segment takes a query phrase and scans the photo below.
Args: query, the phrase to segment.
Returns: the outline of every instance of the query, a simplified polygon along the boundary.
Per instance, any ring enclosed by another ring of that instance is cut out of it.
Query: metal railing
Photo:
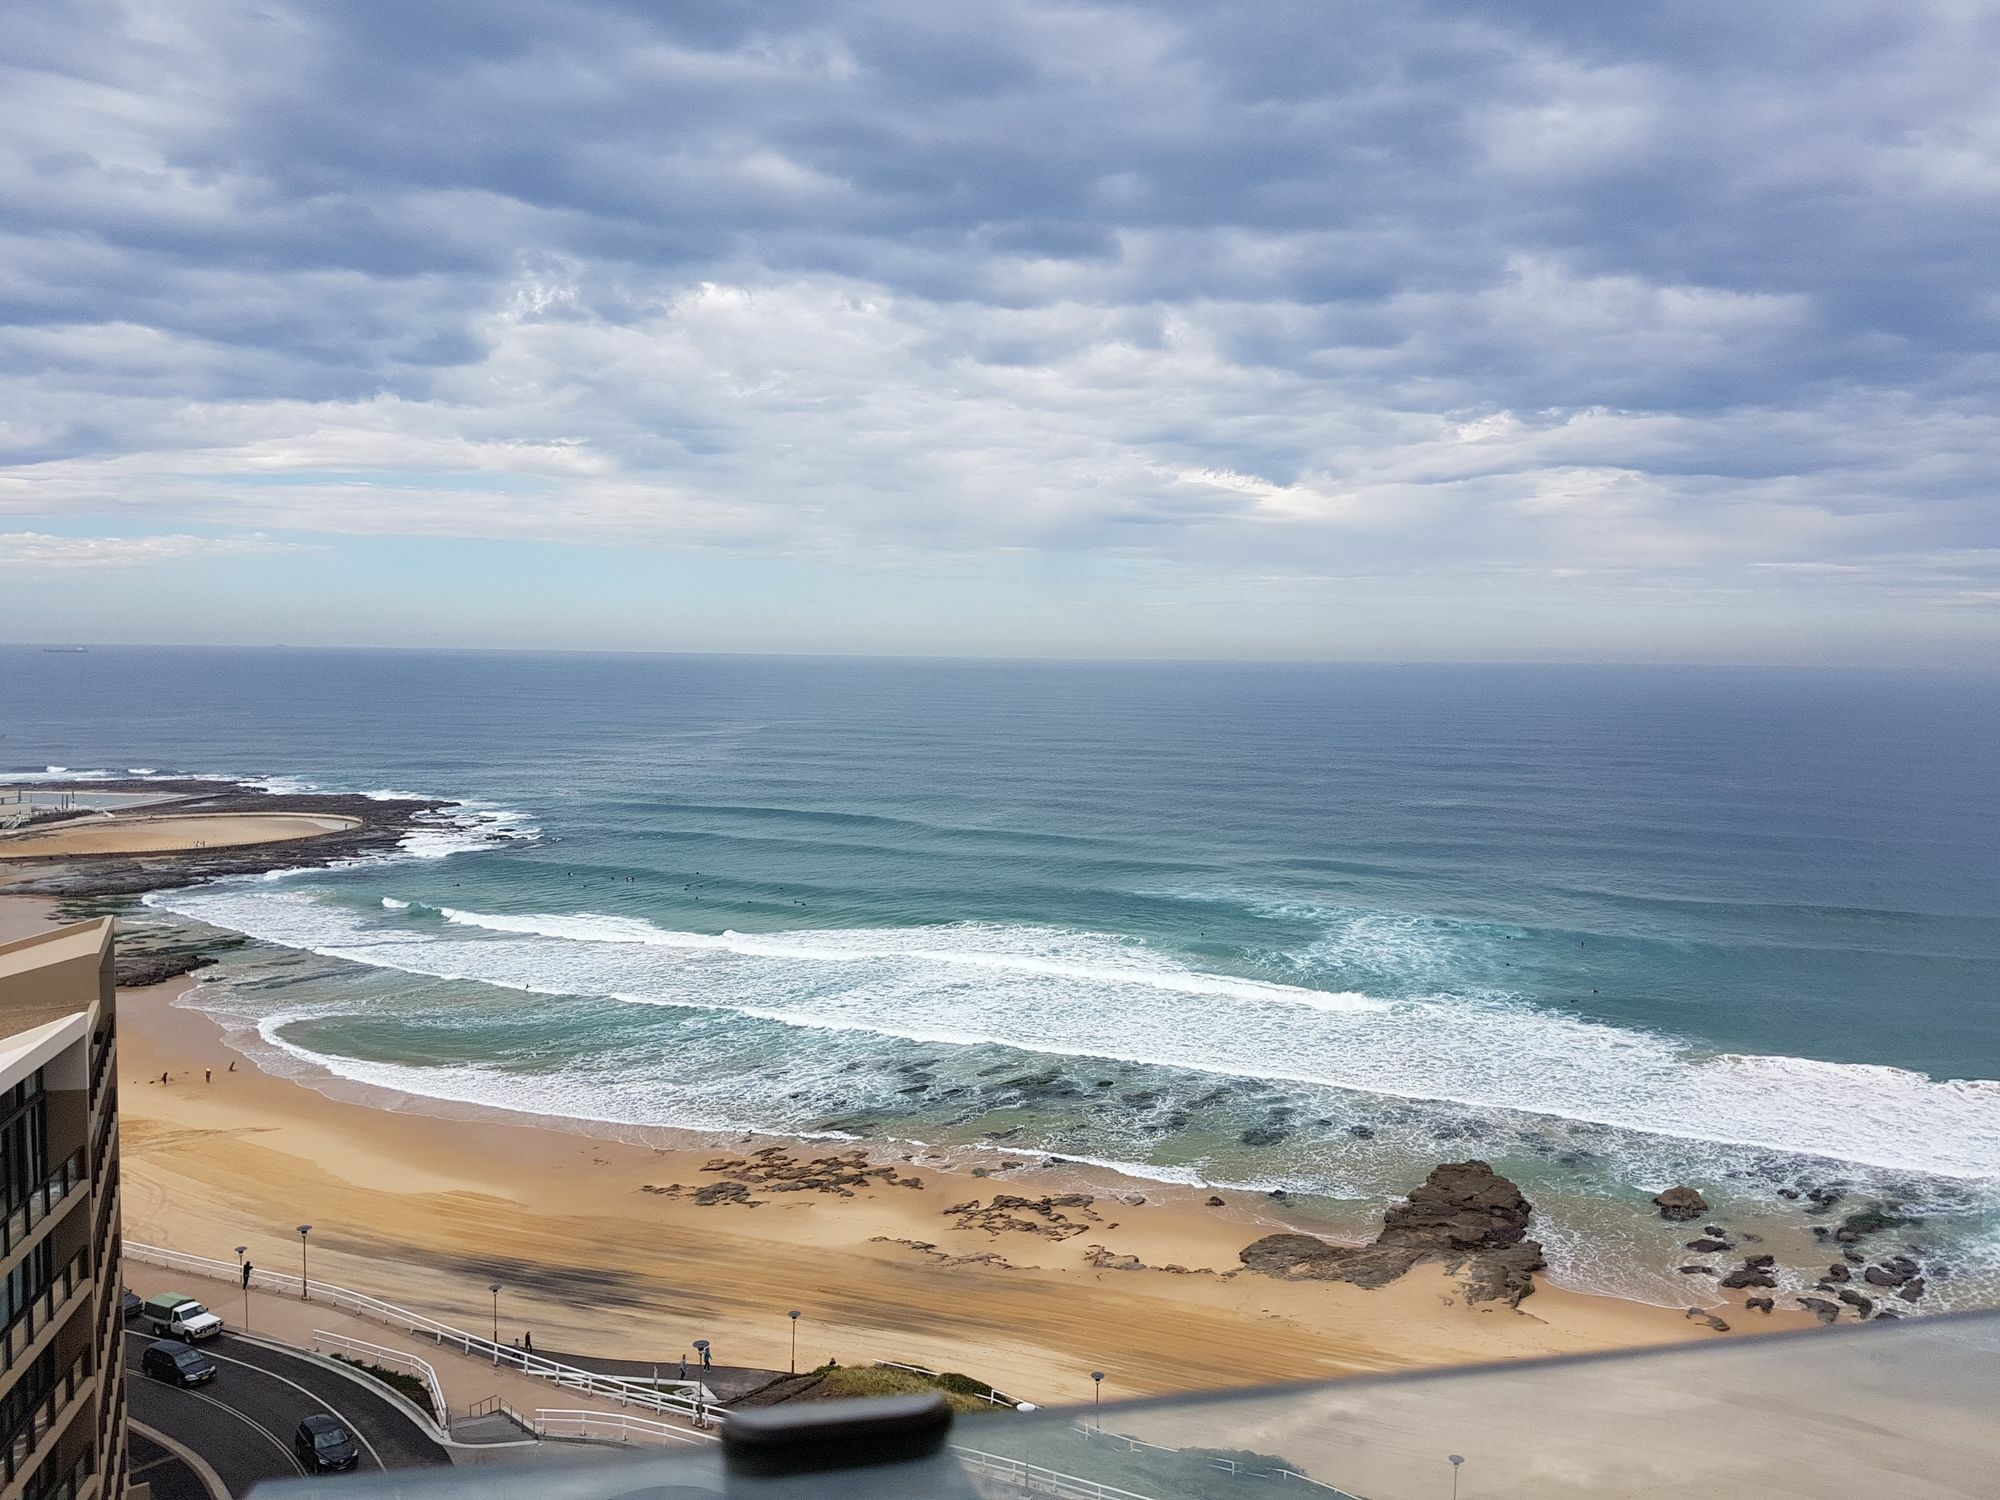
[[[0,1221],[0,1256],[10,1254],[51,1212],[88,1180],[83,1150],[79,1148],[66,1158]]]
[[[426,1339],[462,1353],[561,1387],[615,1400],[618,1404],[693,1420],[706,1417],[714,1404],[714,1395],[697,1381],[640,1382],[593,1372],[474,1335],[423,1314],[327,1282],[310,1281],[308,1298]],[[123,1248],[130,1258],[171,1269],[236,1282],[241,1280],[237,1264],[126,1240]],[[250,1284],[261,1289],[300,1296],[300,1277],[253,1269]]]
[[[1025,1403],[990,1386],[983,1391],[967,1392],[993,1405],[1013,1409],[1020,1409]],[[897,1369],[921,1375],[934,1380],[941,1378],[942,1372],[903,1362],[877,1360],[876,1367]]]
[[[1295,1470],[1280,1466],[1265,1468],[1254,1467],[1226,1458],[1202,1453],[1201,1458],[1207,1468],[1239,1477],[1297,1481],[1323,1490],[1340,1500],[1360,1500],[1349,1492]],[[1127,1452],[1149,1451],[1178,1456],[1186,1455],[1184,1449],[1148,1442],[1115,1432],[1106,1432],[1078,1422],[1071,1430],[1086,1442],[1116,1447]]]
[[[443,1432],[449,1420],[449,1406],[440,1380],[434,1367],[420,1358],[406,1352],[321,1330],[314,1330],[312,1348],[314,1352],[331,1354],[357,1364],[374,1366],[407,1374],[424,1383],[431,1404],[433,1425]]]
[[[716,1434],[702,1429],[690,1430],[621,1413],[610,1413],[582,1410],[538,1409],[533,1414],[532,1429],[538,1437],[630,1442],[634,1440],[700,1445],[720,1441]]]
[[[964,1464],[975,1472],[1014,1483],[1030,1493],[1055,1496],[1062,1500],[1152,1500],[1136,1492],[1092,1481],[1017,1459],[954,1445],[952,1450]]]

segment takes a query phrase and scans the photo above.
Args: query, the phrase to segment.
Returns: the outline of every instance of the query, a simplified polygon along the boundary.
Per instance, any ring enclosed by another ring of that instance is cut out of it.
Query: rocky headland
[[[34,784],[35,793],[70,791],[82,794],[139,793],[163,799],[136,811],[146,814],[319,814],[354,820],[354,826],[299,839],[139,854],[71,854],[10,859],[0,843],[0,871],[26,872],[6,885],[8,893],[52,897],[69,904],[135,896],[224,876],[261,874],[280,869],[318,868],[395,850],[412,831],[437,824],[455,804],[443,799],[384,799],[341,793],[275,793],[229,781],[149,778]],[[49,819],[37,818],[37,827],[60,826]]]

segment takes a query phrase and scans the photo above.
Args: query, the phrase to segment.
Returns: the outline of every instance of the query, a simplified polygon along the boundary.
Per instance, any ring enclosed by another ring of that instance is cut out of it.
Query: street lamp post
[[[1101,1397],[1102,1383],[1105,1378],[1105,1371],[1091,1371],[1091,1377],[1093,1384],[1093,1405],[1094,1425],[1101,1432]]]
[[[301,1300],[309,1300],[309,1282],[307,1268],[307,1237],[312,1227],[310,1224],[301,1224],[296,1228],[301,1240]]]
[[[801,1315],[800,1310],[792,1310],[788,1313],[791,1329],[790,1372],[796,1375],[796,1345],[798,1321]]]
[[[1453,1500],[1457,1500],[1458,1490],[1458,1478],[1460,1468],[1465,1461],[1462,1455],[1453,1454],[1448,1456],[1448,1461],[1452,1468],[1452,1494]]]
[[[248,1246],[239,1246],[234,1248],[239,1260],[239,1269],[244,1311],[243,1316],[243,1330],[248,1333],[250,1326],[249,1297],[248,1298],[249,1281],[246,1258]]]
[[[496,1367],[498,1363],[498,1320],[497,1305],[498,1295],[501,1289],[501,1284],[496,1283],[489,1285],[489,1291],[492,1295],[492,1327],[493,1362]]]

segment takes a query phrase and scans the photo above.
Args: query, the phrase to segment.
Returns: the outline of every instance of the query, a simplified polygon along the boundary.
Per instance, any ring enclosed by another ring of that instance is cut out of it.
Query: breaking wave
[[[859,1032],[931,1044],[990,1045],[1522,1112],[1684,1140],[1750,1147],[1967,1179],[2000,1178],[2000,1082],[1936,1080],[1908,1070],[1789,1057],[1709,1053],[1671,1036],[1563,1016],[1510,996],[1433,994],[1390,999],[1199,970],[1135,940],[1035,925],[992,923],[715,934],[672,930],[634,917],[590,914],[501,914],[383,902],[370,913],[298,890],[226,884],[148,897],[155,906],[272,942],[372,967],[530,992],[731,1013],[824,1032]]]

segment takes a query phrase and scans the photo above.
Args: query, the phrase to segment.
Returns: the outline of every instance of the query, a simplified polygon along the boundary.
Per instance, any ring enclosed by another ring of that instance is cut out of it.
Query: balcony
[[[88,1449],[62,1474],[45,1477],[38,1472],[21,1491],[20,1500],[92,1500],[98,1492],[94,1451]]]
[[[9,1486],[21,1474],[31,1472],[48,1457],[86,1399],[95,1391],[89,1351],[79,1354],[28,1411],[11,1434],[6,1435],[0,1453],[0,1472]],[[33,1491],[32,1481],[26,1490]]]
[[[50,1175],[29,1192],[26,1200],[0,1219],[0,1259],[4,1259],[26,1244],[57,1207],[74,1196],[89,1180],[84,1153],[80,1148],[58,1165]]]
[[[79,1298],[87,1295],[94,1284],[90,1274],[91,1246],[85,1245],[52,1276],[50,1283],[24,1305],[0,1332],[0,1374],[37,1353],[48,1335],[67,1320]]]

